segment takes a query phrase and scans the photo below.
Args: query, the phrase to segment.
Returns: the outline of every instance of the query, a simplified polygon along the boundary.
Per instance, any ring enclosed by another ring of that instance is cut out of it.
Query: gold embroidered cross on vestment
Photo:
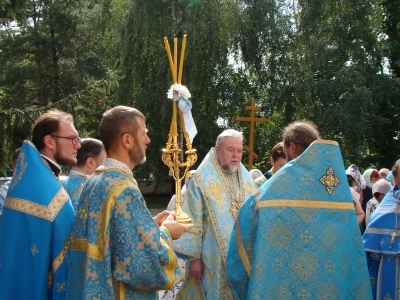
[[[30,248],[30,249],[32,253],[33,256],[39,252],[36,246],[36,244],[35,244],[31,247]]]
[[[328,195],[332,195],[334,189],[340,182],[339,178],[334,175],[334,172],[331,166],[330,166],[327,171],[325,176],[324,174],[320,179],[320,181],[325,187],[326,185],[327,192],[330,194]]]
[[[83,208],[78,209],[78,213],[77,214],[80,218],[82,220],[83,226],[84,231],[85,229],[88,216],[88,212],[86,203],[85,203]]]

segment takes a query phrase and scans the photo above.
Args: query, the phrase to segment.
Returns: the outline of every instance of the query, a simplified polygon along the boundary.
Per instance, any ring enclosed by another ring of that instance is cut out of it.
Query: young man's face
[[[56,163],[63,165],[75,165],[77,162],[76,156],[77,154],[77,150],[81,148],[80,142],[78,142],[79,135],[73,124],[67,121],[61,120],[59,124],[59,129],[57,133],[51,136],[55,139],[56,146],[53,152],[53,157]]]
[[[271,156],[270,161],[270,162],[272,166],[272,171],[275,173],[280,169],[287,163],[287,159],[285,158],[279,157],[275,162]]]

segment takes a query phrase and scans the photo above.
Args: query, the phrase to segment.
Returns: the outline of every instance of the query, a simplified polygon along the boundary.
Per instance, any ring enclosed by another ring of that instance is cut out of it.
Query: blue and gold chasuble
[[[206,299],[210,300],[225,299],[233,299],[226,280],[226,255],[230,234],[239,209],[244,201],[248,198],[255,189],[254,180],[241,163],[237,175],[228,175],[223,172],[219,164],[213,147],[200,165],[188,186],[182,208],[192,220],[193,226],[189,227],[189,232],[183,234],[180,239],[174,241],[174,248],[176,252],[187,260],[185,279],[176,299]],[[202,259],[204,268],[201,280],[193,280],[189,274],[189,260]],[[231,184],[226,178],[234,176],[238,179],[238,195],[232,195]]]
[[[85,183],[77,209],[77,216],[75,221],[69,253],[70,259],[67,289],[67,299],[153,299],[157,299],[157,290],[172,288],[181,275],[176,256],[171,246],[171,239],[167,230],[160,229],[152,217],[138,188],[137,183],[134,178],[118,168],[102,168],[95,172]]]
[[[397,185],[388,192],[372,215],[367,228],[363,236],[364,242],[364,247],[367,254],[370,277],[374,282],[373,289],[374,299],[382,299],[389,300],[400,299],[399,287],[400,285],[400,234],[399,226],[400,222],[400,209],[399,205],[400,192]]]
[[[365,255],[359,228],[339,147],[335,141],[317,140],[306,149],[303,154],[289,162],[256,191],[241,208],[231,236],[227,260],[227,269],[228,281],[235,299],[353,299],[367,300],[372,298]]]
[[[83,187],[84,184],[88,176],[80,172],[74,171],[76,170],[71,170],[71,171],[68,177],[63,181],[62,180],[62,184],[65,189],[70,197],[74,210],[75,212],[77,207]]]
[[[75,215],[68,195],[37,150],[31,142],[24,141],[14,174],[10,184],[3,212],[2,223],[0,230],[0,299],[65,299],[67,275],[68,268],[66,258],[67,249],[70,241],[69,236],[73,226]]]

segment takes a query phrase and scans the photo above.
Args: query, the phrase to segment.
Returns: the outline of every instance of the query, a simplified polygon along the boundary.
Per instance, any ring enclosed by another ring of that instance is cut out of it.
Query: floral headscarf
[[[351,176],[355,181],[357,185],[358,189],[365,189],[366,185],[366,183],[359,170],[357,166],[353,164],[351,165],[350,165],[346,171],[346,174]]]

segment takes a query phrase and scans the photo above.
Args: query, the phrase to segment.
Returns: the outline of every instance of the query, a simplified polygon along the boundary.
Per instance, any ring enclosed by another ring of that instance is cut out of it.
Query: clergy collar
[[[106,157],[104,160],[103,165],[98,168],[98,170],[102,169],[117,168],[123,171],[129,175],[133,177],[133,173],[131,169],[124,163],[115,159]]]
[[[74,176],[87,177],[88,175],[82,172],[72,169],[71,168],[69,175],[70,176]]]
[[[57,178],[58,177],[59,177],[61,173],[61,168],[56,162],[52,160],[48,157],[42,154],[40,154],[42,158],[46,160],[47,164],[48,163],[51,170]]]

